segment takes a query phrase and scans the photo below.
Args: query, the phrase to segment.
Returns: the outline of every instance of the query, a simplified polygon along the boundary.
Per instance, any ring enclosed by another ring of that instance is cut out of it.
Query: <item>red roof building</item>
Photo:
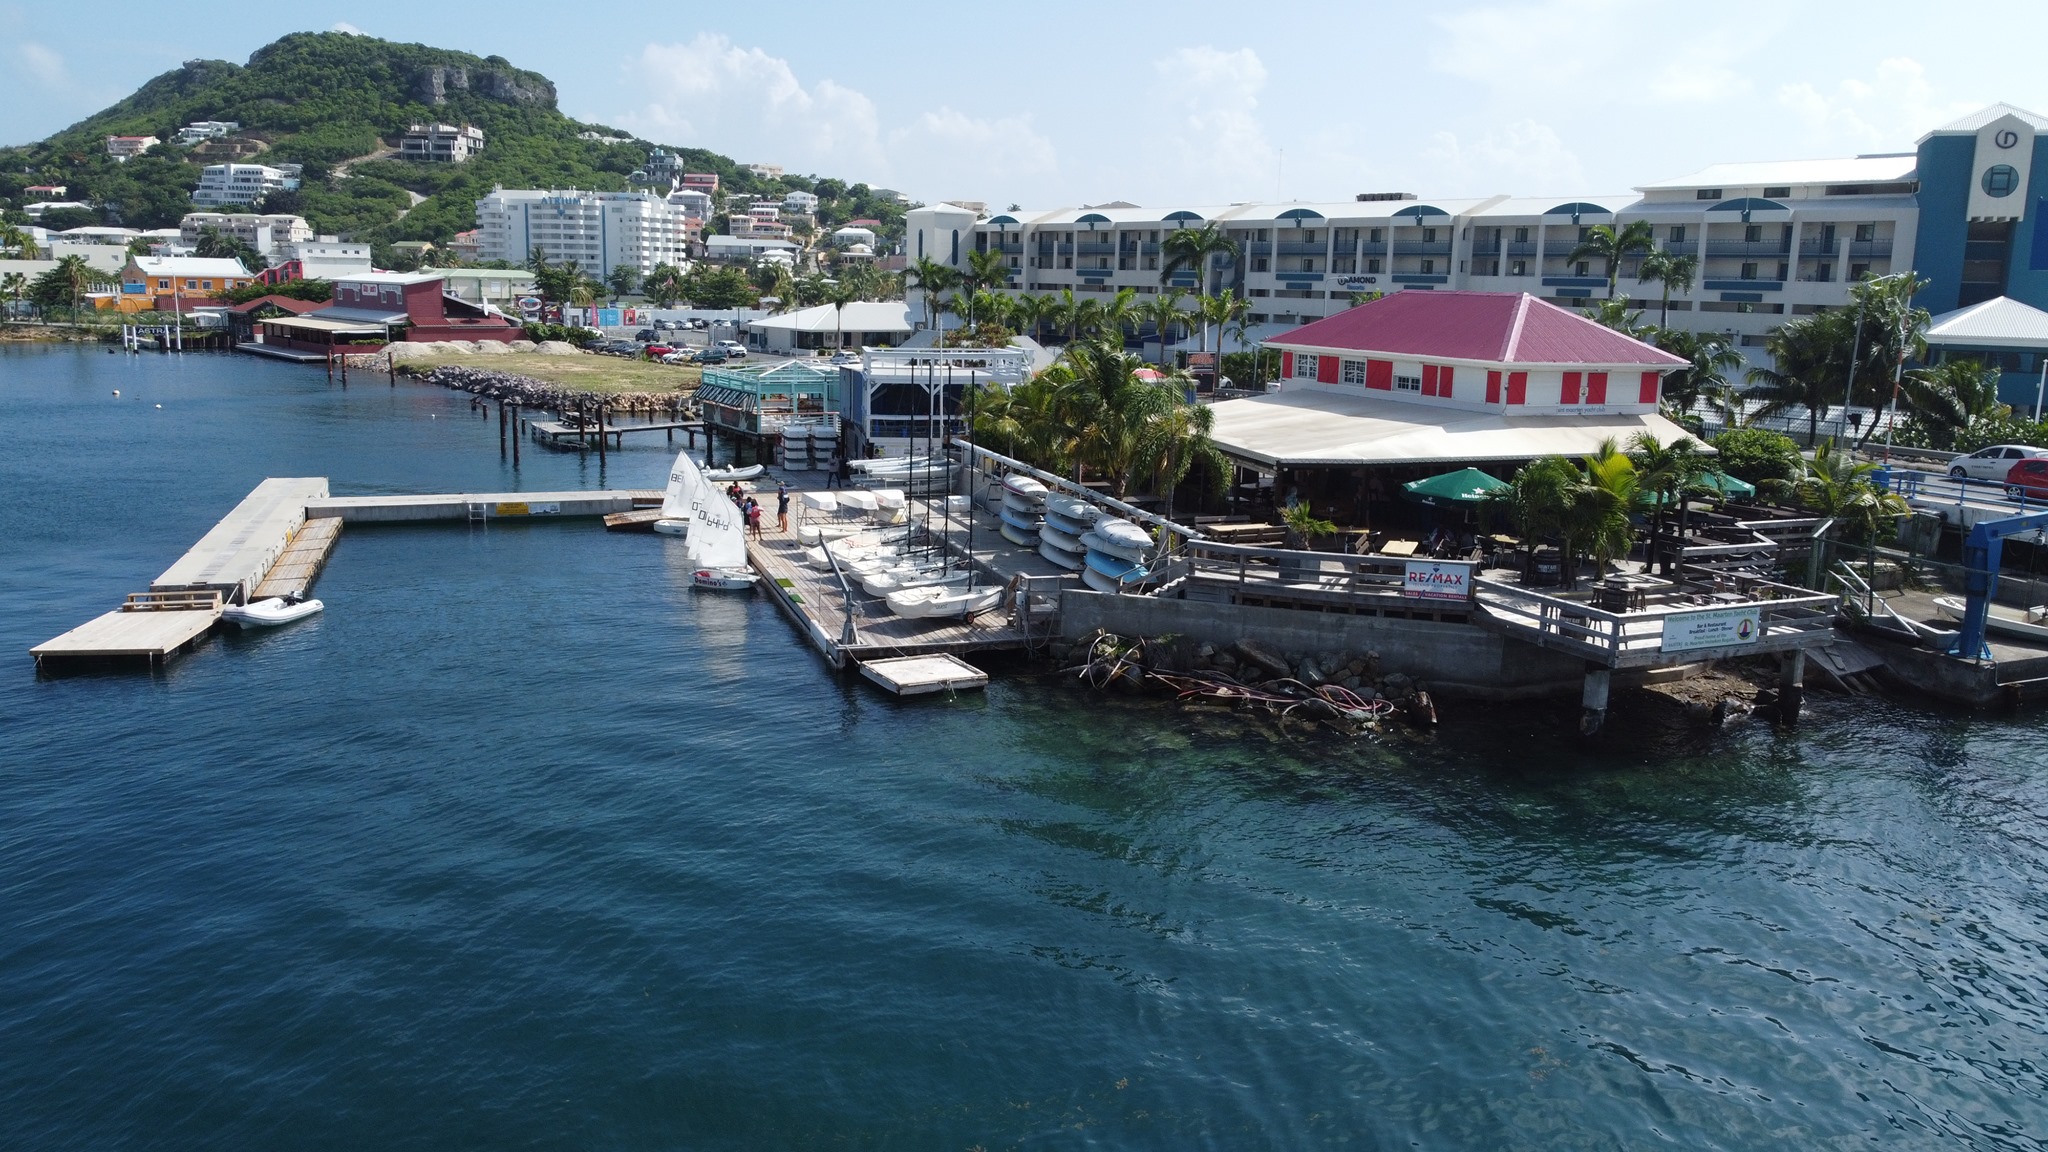
[[[1687,434],[1657,412],[1661,377],[1687,361],[1528,294],[1406,290],[1289,331],[1264,344],[1282,354],[1279,392],[1216,403],[1214,441],[1228,454],[1256,470],[1309,467],[1509,465],[1541,456],[1585,454],[1610,437],[1624,447],[1640,432],[1670,442]]]
[[[1688,361],[1528,294],[1432,291],[1397,293],[1287,332],[1266,344],[1283,352],[1282,380],[1387,394],[1389,398],[1524,411],[1595,412],[1655,411],[1662,374]]]

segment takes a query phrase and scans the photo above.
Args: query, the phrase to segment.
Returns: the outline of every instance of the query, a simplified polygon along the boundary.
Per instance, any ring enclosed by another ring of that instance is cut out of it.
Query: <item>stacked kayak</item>
[[[1084,500],[1065,494],[1049,494],[1046,499],[1044,519],[1039,534],[1039,554],[1047,560],[1069,570],[1079,571],[1084,567],[1087,549],[1080,538],[1092,530],[1099,513]]]
[[[1022,547],[1036,547],[1039,542],[1039,533],[1044,519],[1047,491],[1045,485],[1030,477],[1013,473],[1004,479],[1000,531],[1004,538]]]
[[[1113,517],[1103,517],[1078,539],[1085,549],[1083,578],[1090,588],[1105,592],[1120,592],[1129,584],[1142,582],[1149,574],[1145,561],[1151,550],[1152,540],[1144,529],[1128,521]]]

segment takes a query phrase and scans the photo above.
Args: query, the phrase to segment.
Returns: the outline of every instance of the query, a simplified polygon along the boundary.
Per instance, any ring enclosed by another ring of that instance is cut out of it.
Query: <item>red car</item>
[[[675,351],[674,347],[663,344],[650,344],[643,347],[643,357],[649,359],[658,359]]]
[[[2012,466],[2005,478],[2006,493],[2009,497],[2048,500],[2048,458],[2022,459]]]

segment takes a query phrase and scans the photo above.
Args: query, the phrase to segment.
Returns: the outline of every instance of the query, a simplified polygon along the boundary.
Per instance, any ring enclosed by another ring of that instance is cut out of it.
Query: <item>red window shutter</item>
[[[1660,372],[1642,372],[1640,387],[1639,403],[1649,405],[1658,403],[1659,393]]]
[[[1341,360],[1337,356],[1325,354],[1318,358],[1317,382],[1331,384],[1338,383]]]
[[[1507,404],[1512,405],[1526,404],[1527,372],[1510,372],[1508,376],[1507,393]]]
[[[1445,398],[1452,397],[1454,370],[1452,366],[1444,366],[1439,369],[1437,384],[1437,396]]]
[[[1282,355],[1281,374],[1282,379],[1292,379],[1294,372],[1294,354],[1290,351],[1283,351]]]
[[[1371,389],[1390,390],[1392,386],[1392,365],[1390,361],[1367,360],[1367,387]]]
[[[1438,384],[1438,366],[1425,364],[1422,368],[1422,386],[1421,391],[1424,396],[1437,396]]]
[[[1501,402],[1502,372],[1490,369],[1487,374],[1486,397],[1486,404],[1497,404]]]
[[[1606,391],[1608,374],[1603,372],[1594,372],[1587,375],[1586,403],[1590,405],[1601,405],[1606,403]]]
[[[1565,372],[1562,377],[1561,404],[1576,404],[1580,402],[1581,379],[1581,373],[1575,372]]]

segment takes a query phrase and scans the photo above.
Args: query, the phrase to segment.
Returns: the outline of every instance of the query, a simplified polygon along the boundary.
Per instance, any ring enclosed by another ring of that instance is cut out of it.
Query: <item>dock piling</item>
[[[501,460],[506,456],[507,424],[507,413],[505,403],[501,400],[498,405],[500,450]]]
[[[1803,675],[1806,653],[1804,648],[1795,648],[1783,654],[1780,659],[1779,676],[1779,704],[1780,720],[1787,724],[1797,724],[1803,703]]]
[[[521,421],[521,408],[516,403],[513,407],[512,419],[513,423],[512,450],[512,462],[516,472],[520,463],[520,442],[523,436]]]
[[[1603,726],[1608,708],[1612,672],[1606,666],[1591,664],[1585,674],[1582,696],[1582,713],[1580,723],[1580,733],[1584,738],[1596,735]]]

